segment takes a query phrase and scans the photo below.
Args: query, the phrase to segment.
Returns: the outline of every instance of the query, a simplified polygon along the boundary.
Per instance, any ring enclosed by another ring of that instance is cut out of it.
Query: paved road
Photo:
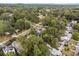
[[[63,35],[60,39],[62,40],[58,43],[60,43],[60,47],[59,45],[58,49],[53,48],[51,52],[52,52],[52,55],[57,56],[61,56],[62,55],[62,51],[61,53],[62,49],[64,49],[64,45],[70,41],[72,36],[72,32],[73,28],[72,30],[73,25],[77,22],[76,21],[72,21],[68,23],[66,27],[66,32],[65,30],[64,37]]]
[[[11,36],[14,37],[25,36],[27,34],[29,34],[31,29],[27,29],[29,30],[26,30],[21,33],[17,35],[15,34]],[[32,25],[34,29],[35,28],[37,28],[35,27],[40,26],[41,23],[36,24]]]
[[[27,29],[29,30],[26,30],[21,33],[17,35],[18,34],[14,34],[13,33],[12,38],[17,37],[15,38],[22,36],[26,36],[24,35],[29,34],[31,29]],[[5,46],[5,42],[6,43],[10,40],[7,40],[5,41],[1,43],[0,42],[0,47],[1,47]],[[32,25],[33,27],[34,28],[35,28],[39,26],[40,26],[41,23],[36,24]]]

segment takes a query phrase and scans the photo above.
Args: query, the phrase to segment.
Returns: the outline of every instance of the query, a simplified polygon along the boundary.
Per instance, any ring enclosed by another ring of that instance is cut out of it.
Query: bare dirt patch
[[[10,36],[0,36],[0,42],[2,42],[10,39],[12,37]]]

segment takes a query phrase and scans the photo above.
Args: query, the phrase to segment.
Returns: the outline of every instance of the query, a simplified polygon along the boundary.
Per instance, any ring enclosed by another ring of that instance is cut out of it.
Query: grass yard
[[[77,43],[78,42],[72,39],[68,44],[66,47],[65,45],[65,47],[62,51],[63,55],[70,56],[76,55],[75,54],[75,47]]]

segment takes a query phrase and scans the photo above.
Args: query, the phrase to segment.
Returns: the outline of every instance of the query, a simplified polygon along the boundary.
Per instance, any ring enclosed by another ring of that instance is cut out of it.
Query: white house
[[[15,49],[10,45],[11,46],[6,46],[2,49],[5,55],[6,54],[10,52],[14,52],[15,54]]]

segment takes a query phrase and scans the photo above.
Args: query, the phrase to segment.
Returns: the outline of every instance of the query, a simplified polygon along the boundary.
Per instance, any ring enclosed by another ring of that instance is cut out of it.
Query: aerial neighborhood
[[[20,5],[18,6],[17,4],[13,5],[9,5],[5,4],[7,5],[2,4],[2,6],[0,3],[0,56],[79,56],[79,8],[76,8],[72,6],[73,8],[65,6],[56,7],[53,5],[48,6],[46,5],[47,6],[43,5],[45,6],[40,5],[39,7],[37,4],[35,8],[35,6],[31,7],[26,7],[29,5]]]

